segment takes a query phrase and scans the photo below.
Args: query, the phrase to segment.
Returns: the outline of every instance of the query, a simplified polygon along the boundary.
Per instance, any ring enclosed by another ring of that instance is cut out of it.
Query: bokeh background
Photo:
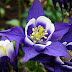
[[[0,0],[0,31],[4,30],[9,29],[15,26],[20,26],[24,29],[26,25],[26,20],[28,13],[29,9],[31,6],[33,2],[33,0]],[[21,72],[51,72],[49,71],[48,70],[44,68],[42,64],[34,61],[29,61],[25,63],[20,63],[20,59],[24,56],[24,54],[22,50],[22,46],[20,46],[18,55],[17,60],[18,58],[18,71]],[[42,4],[44,11],[46,17],[50,18],[53,23],[62,22],[63,20],[62,16],[64,15],[62,15],[63,13],[60,8],[58,1],[57,4],[56,3],[58,9],[56,11],[55,9],[53,5],[53,4],[52,0],[40,0]],[[12,68],[11,67],[11,72],[14,72]],[[14,41],[13,42],[14,44]]]

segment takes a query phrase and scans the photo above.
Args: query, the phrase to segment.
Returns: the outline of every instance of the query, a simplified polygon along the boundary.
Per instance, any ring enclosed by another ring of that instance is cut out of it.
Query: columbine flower
[[[64,58],[66,57],[61,57],[61,59],[60,60],[64,63],[59,64],[61,65],[56,65],[56,69],[54,70],[59,71],[60,69],[60,72],[62,71],[63,72],[67,71],[68,72],[72,72],[72,28],[72,24],[70,24],[70,27],[67,33],[64,35],[60,41],[61,42],[67,47],[67,50],[68,52],[71,56],[71,58],[70,59]],[[69,18],[69,23],[71,23],[71,18]],[[57,62],[59,62],[58,59]]]
[[[6,70],[7,68],[7,64],[10,63],[11,63],[15,70],[16,70],[17,66],[16,68],[16,57],[13,45],[13,43],[8,40],[0,40],[0,67],[1,65],[0,70]]]
[[[44,14],[41,4],[39,1],[40,0],[34,0],[34,2],[32,6],[29,11],[27,19],[27,24],[25,30],[25,34],[24,45],[23,50],[25,54],[24,58],[22,58],[21,62],[25,62],[34,57],[40,54],[44,54],[43,53],[48,55],[55,56],[63,56],[67,57],[65,56],[69,57],[69,56],[66,49],[64,45],[57,41],[51,41],[54,40],[61,38],[60,37],[68,31],[68,27],[69,25],[65,23],[55,23],[53,24],[50,19],[45,17]],[[62,50],[63,49],[65,50]]]
[[[30,59],[31,59],[40,54],[46,54],[52,56],[61,56],[65,57],[70,58],[70,56],[67,51],[66,47],[61,43],[57,41],[56,40],[63,36],[69,29],[69,25],[66,23],[55,23],[53,24],[50,19],[45,17],[44,14],[44,12],[41,4],[39,0],[34,0],[33,4],[29,11],[27,19],[27,24],[25,28],[25,35],[21,27],[14,27],[8,30],[2,31],[0,31],[0,35],[2,36],[6,36],[7,37],[11,40],[14,40],[16,43],[16,52],[17,50],[16,55],[18,52],[18,48],[19,44],[25,43],[24,44],[23,48],[22,48],[25,54],[25,55],[21,60],[21,62],[25,62],[29,60]]]

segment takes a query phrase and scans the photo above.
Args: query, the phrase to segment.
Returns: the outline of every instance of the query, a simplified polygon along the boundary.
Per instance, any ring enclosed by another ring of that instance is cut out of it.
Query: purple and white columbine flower
[[[24,45],[23,50],[25,54],[25,55],[21,60],[21,62],[25,62],[29,60],[30,59],[31,59],[40,54],[46,54],[52,56],[59,56],[70,57],[65,46],[59,42],[57,41],[53,41],[57,39],[58,39],[68,31],[69,27],[70,26],[66,23],[55,23],[53,24],[50,19],[45,17],[44,14],[41,4],[39,0],[34,0],[33,4],[29,11],[27,19],[27,24],[25,28],[25,32]]]
[[[61,43],[57,41],[57,40],[63,36],[69,29],[69,27],[70,25],[66,23],[61,23],[63,22],[59,23],[55,23],[53,24],[50,19],[45,17],[44,14],[44,12],[41,4],[39,0],[34,0],[33,4],[30,9],[28,13],[27,22],[27,24],[25,28],[25,32],[24,33],[21,27],[14,27],[10,29],[4,31],[0,31],[0,35],[3,36],[4,36],[10,39],[11,40],[13,40],[17,43],[15,44],[16,50],[16,54],[18,53],[19,45],[20,44],[24,43],[24,44],[23,48],[22,48],[25,54],[25,55],[21,60],[21,62],[27,62],[28,60],[33,58],[40,54],[46,54],[52,56],[61,56],[65,57],[70,58],[70,56],[67,51],[67,48]]]
[[[29,46],[30,46],[34,45],[37,51],[41,51],[42,50],[47,46],[48,46],[53,42],[49,41],[54,31],[55,31],[54,24],[53,25],[49,18],[44,17],[46,16],[41,16],[37,18],[37,20],[34,18],[29,21],[26,26],[25,31],[25,36],[26,34],[25,40],[25,44]]]
[[[0,70],[4,70],[7,69],[7,64],[9,63],[13,66],[16,71],[17,69],[16,60],[17,62],[15,52],[14,50],[13,43],[8,40],[9,39],[3,40],[1,38],[0,43],[0,67],[1,65]],[[4,37],[3,36],[3,38],[4,38]]]

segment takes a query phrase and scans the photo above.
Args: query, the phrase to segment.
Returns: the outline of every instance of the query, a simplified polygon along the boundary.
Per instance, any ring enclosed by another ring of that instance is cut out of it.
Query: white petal
[[[72,66],[64,65],[62,65],[71,69],[72,69]]]
[[[11,56],[10,53],[12,54],[14,51],[13,43],[11,42],[12,43],[8,43],[5,48],[6,49],[6,53],[9,58]]]
[[[46,26],[46,31],[50,31],[51,33],[48,38],[47,40],[49,40],[55,30],[54,24],[52,23],[50,19],[44,16],[41,16],[37,18],[37,23],[40,22],[44,23]]]
[[[48,46],[53,42],[50,41],[49,40],[46,44],[46,46]]]
[[[63,43],[66,47],[67,43],[68,42],[63,42],[62,45]]]
[[[39,44],[35,44],[35,46],[41,46],[42,50],[43,49],[47,46],[48,46],[53,42],[49,41],[45,44],[47,45]]]
[[[35,46],[40,46],[43,50],[46,46],[47,45],[40,44],[35,44]]]
[[[41,22],[45,24],[50,24],[51,22],[52,21],[48,18],[44,16],[41,16],[37,18],[37,22]]]
[[[66,45],[69,46],[67,45],[72,45],[72,42],[70,42]]]
[[[62,64],[64,64],[64,62],[59,58],[61,57],[56,57],[56,60]]]
[[[25,37],[25,42],[30,45],[34,45],[34,43],[27,37]]]
[[[3,46],[5,48],[5,52],[2,49],[0,49],[0,56],[6,56],[7,55],[7,56],[10,56],[10,53],[14,52],[14,47],[13,47],[13,43],[8,40],[5,40],[5,41],[2,40],[2,41],[0,41],[0,46]],[[6,53],[6,54],[5,54]]]
[[[29,27],[32,23],[34,26],[36,21],[33,17],[27,24],[25,28],[25,35],[27,36],[28,25]]]

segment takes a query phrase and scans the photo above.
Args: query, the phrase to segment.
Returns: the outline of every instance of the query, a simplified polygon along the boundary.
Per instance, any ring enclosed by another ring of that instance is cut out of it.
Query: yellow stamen
[[[64,57],[62,57],[60,58],[64,61],[70,61],[72,58],[69,59]],[[67,50],[70,55],[72,56],[72,51],[71,50]]]
[[[42,41],[44,40],[40,38],[43,38],[48,39],[46,38],[48,37],[44,36],[48,34],[46,30],[45,32],[45,30],[40,24],[38,27],[34,28],[32,28],[33,33],[29,36],[33,39],[34,43],[36,43],[38,41]]]
[[[6,55],[6,52],[4,47],[2,46],[0,46],[0,50],[1,48],[3,50],[5,55]]]

